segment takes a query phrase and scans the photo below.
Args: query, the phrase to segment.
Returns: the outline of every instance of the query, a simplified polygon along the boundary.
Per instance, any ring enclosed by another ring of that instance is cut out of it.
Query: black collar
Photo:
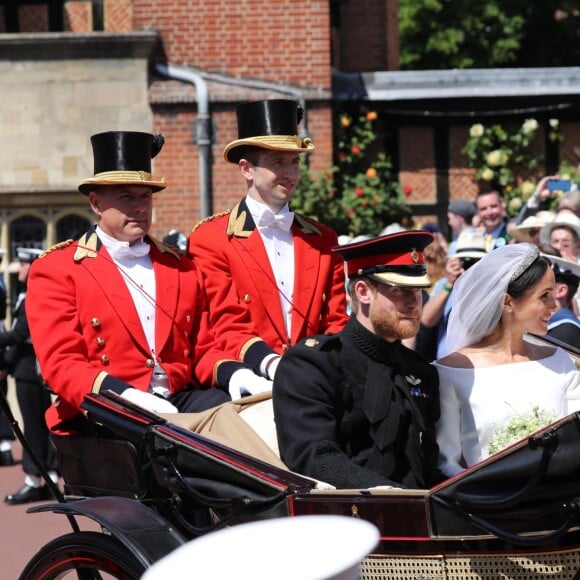
[[[401,346],[401,341],[389,342],[379,337],[364,327],[356,318],[354,313],[341,333],[368,357],[381,363],[396,362]]]

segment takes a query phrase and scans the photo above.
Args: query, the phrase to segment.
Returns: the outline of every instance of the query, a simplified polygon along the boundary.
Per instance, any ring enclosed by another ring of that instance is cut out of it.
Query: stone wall
[[[0,205],[3,192],[67,192],[76,190],[79,180],[93,174],[89,135],[104,130],[151,130],[153,117],[148,101],[147,86],[148,55],[156,37],[154,33],[143,33],[122,39],[100,34],[96,37],[46,33],[41,35],[3,35],[0,39],[0,120],[5,146],[0,157]],[[94,58],[102,45],[107,44],[107,58]]]

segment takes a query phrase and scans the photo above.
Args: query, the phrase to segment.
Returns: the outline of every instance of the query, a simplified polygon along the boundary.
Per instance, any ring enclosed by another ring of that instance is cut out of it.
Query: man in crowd
[[[0,333],[0,347],[5,349],[4,363],[6,372],[14,377],[18,404],[22,419],[24,434],[34,454],[49,473],[52,480],[56,483],[59,479],[56,455],[49,440],[49,435],[44,416],[51,403],[51,396],[39,375],[35,351],[31,342],[26,313],[27,300],[26,291],[31,265],[43,251],[39,249],[20,247],[16,252],[19,263],[18,280],[21,289],[12,314],[12,326],[9,331]],[[10,505],[15,505],[50,499],[51,495],[49,487],[43,483],[40,470],[24,448],[22,462],[24,474],[24,484],[19,490],[6,496],[4,502]]]
[[[280,355],[304,337],[312,334],[338,332],[347,321],[343,266],[339,256],[331,253],[331,248],[338,244],[335,232],[317,222],[290,211],[289,205],[299,180],[299,154],[310,152],[315,148],[310,139],[299,137],[297,128],[303,112],[292,100],[266,100],[240,104],[237,108],[238,139],[226,145],[224,156],[228,162],[237,164],[247,187],[247,194],[232,210],[204,220],[194,227],[189,237],[189,253],[203,273],[208,300],[211,326],[216,336],[222,337],[231,324],[231,320],[242,308],[251,314],[253,333]],[[279,357],[271,356],[255,369],[256,373],[271,379],[275,373]],[[246,385],[246,389],[240,393],[235,386],[229,390],[233,398],[256,391],[255,387]]]
[[[410,230],[335,248],[335,252],[343,257],[347,265],[353,314],[343,331],[332,336],[319,335],[303,340],[283,356],[274,380],[273,401],[281,458],[290,469],[341,488],[363,488],[386,485],[413,488],[427,488],[441,480],[442,476],[436,467],[438,449],[435,438],[435,424],[439,416],[439,386],[437,372],[418,355],[401,344],[401,340],[412,337],[418,332],[421,310],[421,289],[430,286],[424,262],[423,249],[434,239],[431,233]]]
[[[0,410],[0,466],[10,466],[14,464],[14,460],[12,452],[12,443],[15,438],[11,425],[7,417]],[[7,307],[7,290],[3,276],[0,273],[0,333],[5,332],[5,319]],[[8,395],[7,372],[0,370],[0,388],[4,396]],[[5,254],[5,250],[0,248],[0,264]],[[3,367],[3,354],[0,354],[0,369]]]
[[[472,221],[477,210],[474,202],[467,200],[453,200],[448,206],[448,222],[451,232],[451,242],[448,248],[448,255],[455,255],[457,240],[461,233],[466,232],[473,232]]]
[[[153,194],[165,188],[165,179],[155,179],[151,173],[151,160],[162,147],[164,138],[146,133],[110,131],[91,137],[95,167],[94,176],[81,182],[79,190],[86,195],[98,222],[77,241],[70,240],[52,248],[35,262],[31,270],[27,300],[27,313],[33,342],[44,378],[58,397],[46,414],[51,430],[63,433],[91,430],[91,426],[82,419],[81,404],[85,394],[111,390],[137,405],[154,412],[198,412],[229,400],[226,390],[233,374],[250,370],[235,358],[228,360],[208,328],[204,297],[195,265],[174,248],[147,235],[152,222]],[[259,357],[271,351],[245,331],[249,321],[245,318],[232,316],[227,331],[235,335],[229,338],[251,367],[259,363]]]
[[[577,187],[570,191],[566,192],[559,198],[557,208],[557,214],[561,214],[568,213],[575,215],[576,217],[580,217],[580,191]]]
[[[505,203],[501,194],[497,191],[483,191],[478,193],[475,202],[478,216],[484,229],[484,234],[486,237],[486,248],[488,252],[495,248],[506,244],[508,240]]]
[[[571,261],[577,261],[580,254],[580,218],[569,212],[557,214],[553,221],[544,226],[540,233],[540,239],[549,244],[560,252],[561,257]]]
[[[552,263],[552,268],[554,272],[556,284],[554,295],[557,307],[556,311],[551,317],[547,334],[576,347],[580,347],[580,320],[573,311],[573,303],[580,281],[580,266],[577,262],[573,262],[556,256],[548,255],[548,257]]]

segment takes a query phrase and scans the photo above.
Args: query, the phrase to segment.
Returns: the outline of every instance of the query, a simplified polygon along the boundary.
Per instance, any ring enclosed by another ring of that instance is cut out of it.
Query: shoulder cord
[[[302,317],[303,320],[307,320],[306,316],[304,313],[297,309],[294,303],[283,291],[279,289],[275,281],[262,265],[256,258],[254,254],[247,249],[235,236],[231,236],[238,246],[250,257],[276,290],[287,302],[291,307],[293,312],[295,312]],[[280,336],[280,338],[284,343],[289,339]],[[240,252],[236,249],[235,251],[240,255]]]
[[[185,331],[175,320],[173,316],[162,307],[160,305],[154,297],[152,296],[145,290],[122,268],[117,265],[114,260],[100,251],[95,251],[94,248],[89,248],[77,243],[77,247],[97,253],[97,256],[107,261],[115,266],[121,275],[123,277],[154,306],[155,310],[166,316],[179,331]]]

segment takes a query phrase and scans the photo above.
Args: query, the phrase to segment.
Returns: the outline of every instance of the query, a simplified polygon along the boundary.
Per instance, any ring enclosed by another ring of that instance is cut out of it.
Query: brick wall
[[[49,30],[48,21],[48,9],[47,5],[24,5],[19,7],[18,14],[20,27],[20,31],[28,33],[41,32],[45,32]]]
[[[340,46],[335,53],[340,61],[334,64],[341,70],[359,72],[383,70],[399,70],[398,21],[397,0],[343,0],[337,4],[340,11],[337,39]]]
[[[429,203],[435,203],[435,189],[436,177],[433,144],[433,131],[431,127],[401,127],[399,131],[399,140],[401,153],[399,179],[402,186],[413,189],[406,199],[410,204]]]
[[[160,32],[164,40],[164,49],[170,62],[199,67],[212,71],[307,86],[330,88],[330,29],[328,0],[247,0],[236,2],[229,0],[207,0],[194,2],[187,0],[134,0],[134,29],[149,27]]]
[[[275,2],[211,0],[193,2],[186,0],[134,0],[132,13],[134,29],[153,28],[162,35],[164,52],[169,63],[250,79],[257,79],[312,89],[330,89],[330,17],[328,0],[279,0]],[[166,176],[170,185],[157,200],[153,232],[160,237],[173,227],[186,233],[200,217],[198,148],[192,141],[192,124],[197,114],[196,102],[186,103],[153,105],[155,131],[163,132],[167,138],[165,148],[155,162],[155,172]],[[235,102],[248,99],[271,98],[256,91],[249,96],[232,86],[227,97],[210,91],[210,114],[216,131],[212,148],[212,211],[216,213],[232,207],[244,195],[246,187],[237,167],[224,161],[222,153],[226,144],[237,137]],[[332,120],[329,102],[306,102],[308,130],[318,149],[311,157],[311,166],[315,171],[329,168],[332,158]]]
[[[72,0],[64,3],[64,27],[65,31],[77,32],[79,33],[93,31],[92,8],[92,2],[88,0]]]
[[[450,167],[449,176],[449,200],[462,199],[474,199],[477,194],[478,189],[476,184],[475,175],[476,171],[468,167],[466,156],[461,153],[461,150],[464,146],[468,138],[469,126],[452,126],[449,130],[449,163]]]

